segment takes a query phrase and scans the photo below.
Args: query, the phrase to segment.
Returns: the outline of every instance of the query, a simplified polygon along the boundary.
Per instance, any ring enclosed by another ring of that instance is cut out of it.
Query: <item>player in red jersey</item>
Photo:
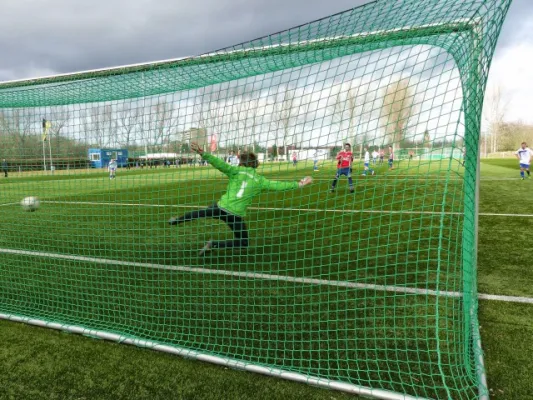
[[[348,143],[344,143],[344,150],[339,152],[336,157],[337,161],[337,172],[335,178],[332,183],[332,186],[330,190],[333,193],[335,190],[338,180],[341,175],[347,176],[349,184],[350,193],[354,193],[354,189],[353,182],[351,175],[351,168],[353,161],[353,154],[351,150],[351,145]]]

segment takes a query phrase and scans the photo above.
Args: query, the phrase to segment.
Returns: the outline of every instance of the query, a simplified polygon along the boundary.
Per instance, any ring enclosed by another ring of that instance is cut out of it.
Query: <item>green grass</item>
[[[166,223],[169,217],[214,202],[227,185],[223,177],[211,168],[196,168],[120,171],[114,182],[98,171],[74,171],[53,176],[21,175],[0,181],[0,248],[46,252],[50,255],[3,254],[0,275],[0,311],[121,333],[125,336],[148,339],[342,381],[443,398],[441,372],[455,376],[455,396],[467,396],[470,379],[461,367],[463,337],[454,320],[460,321],[461,302],[457,299],[386,292],[369,287],[365,289],[282,281],[278,279],[238,278],[189,270],[178,272],[164,268],[177,265],[238,273],[244,272],[357,283],[460,292],[461,216],[463,200],[462,168],[457,161],[402,163],[394,172],[378,166],[376,177],[354,176],[358,194],[350,196],[344,179],[334,195],[327,192],[334,169],[328,165],[315,174],[315,185],[300,191],[264,194],[254,202],[247,219],[252,241],[248,250],[219,251],[202,258],[196,252],[209,237],[230,238],[229,230],[219,221],[205,220],[170,228]],[[191,399],[228,398],[349,398],[340,393],[201,363],[130,346],[124,346],[0,320],[0,339],[11,344],[0,350],[0,385],[6,389],[7,398],[92,398],[113,399],[176,398]],[[521,398],[532,389],[525,359],[533,357],[531,306],[480,301],[480,321],[491,393],[496,398]],[[479,292],[533,297],[532,274],[527,262],[528,235],[523,218],[482,214],[479,218]],[[533,181],[520,181],[513,160],[490,160],[482,165],[480,213],[533,214]],[[261,171],[272,179],[297,179],[311,171],[310,165],[266,164]],[[158,268],[60,259],[55,254],[157,264]],[[39,212],[25,213],[17,203],[26,195],[38,195],[43,203]],[[438,332],[443,369],[436,358],[435,326],[444,321]]]

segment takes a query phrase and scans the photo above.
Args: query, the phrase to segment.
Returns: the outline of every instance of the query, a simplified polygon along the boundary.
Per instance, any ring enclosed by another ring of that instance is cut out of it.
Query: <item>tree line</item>
[[[52,123],[47,137],[54,157],[86,157],[88,148],[123,148],[140,152],[187,152],[191,140],[207,146],[215,133],[219,148],[235,150],[245,148],[253,152],[275,147],[278,154],[288,154],[288,148],[312,147],[314,139],[307,133],[320,124],[327,145],[334,146],[347,142],[359,147],[377,140],[383,145],[390,144],[396,148],[427,142],[427,130],[423,138],[409,137],[411,117],[420,111],[415,99],[415,87],[406,79],[399,79],[377,89],[366,85],[340,84],[320,93],[309,93],[287,85],[279,85],[268,90],[252,90],[248,87],[208,87],[199,89],[191,99],[176,99],[171,95],[106,104],[59,106],[46,109],[24,109],[0,110],[0,135],[3,145],[3,157],[41,158],[43,150],[40,122],[44,115]]]

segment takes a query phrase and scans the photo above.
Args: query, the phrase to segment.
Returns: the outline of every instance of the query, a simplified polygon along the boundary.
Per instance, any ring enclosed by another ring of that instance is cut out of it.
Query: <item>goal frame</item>
[[[160,68],[173,68],[222,61],[253,57],[257,58],[289,52],[308,51],[315,49],[337,49],[343,45],[360,46],[360,50],[350,54],[380,50],[399,46],[427,44],[424,40],[430,37],[451,33],[466,32],[471,33],[472,41],[471,45],[476,54],[468,79],[470,84],[479,85],[479,68],[480,36],[479,19],[461,19],[451,23],[420,25],[360,33],[349,36],[341,36],[291,43],[287,43],[227,51],[222,50],[198,56],[177,58],[148,63],[131,64],[112,68],[95,69],[72,73],[52,75],[35,79],[12,80],[0,83],[0,90],[28,86],[64,83],[82,80],[145,72]],[[189,349],[157,343],[152,341],[127,337],[110,332],[13,315],[0,313],[0,319],[7,320],[74,333],[125,344],[129,344],[240,370],[252,372],[363,396],[386,400],[414,400],[415,397],[400,393],[321,378],[245,362],[230,358],[215,356]],[[477,300],[470,304],[464,303],[464,314],[466,322],[470,324],[466,340],[473,351],[479,385],[479,400],[488,400],[486,377],[476,310]],[[477,149],[473,147],[475,140],[465,140],[468,154],[465,166],[465,177],[473,173],[476,177],[476,184],[474,190],[473,203],[465,204],[465,209],[475,210],[473,236],[462,240],[475,244],[470,256],[465,249],[461,257],[471,256],[472,272],[475,276],[477,245],[477,219],[479,200],[479,142]],[[473,107],[469,106],[467,89],[463,86],[463,113],[466,118],[480,118]],[[471,286],[476,281],[470,276],[463,276],[464,288],[461,298],[465,299],[464,293],[468,291],[475,295],[476,289]],[[479,134],[479,132],[469,132],[467,122],[465,136]],[[341,54],[328,59],[334,59],[344,56]]]

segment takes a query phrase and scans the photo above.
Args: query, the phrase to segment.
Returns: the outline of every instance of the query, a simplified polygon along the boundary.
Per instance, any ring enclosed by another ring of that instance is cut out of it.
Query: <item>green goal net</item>
[[[2,172],[0,179],[0,317],[151,348],[228,366],[384,399],[471,399],[488,397],[477,321],[476,246],[479,131],[484,90],[492,54],[511,0],[380,0],[301,26],[218,51],[189,58],[0,84],[0,125]]]

